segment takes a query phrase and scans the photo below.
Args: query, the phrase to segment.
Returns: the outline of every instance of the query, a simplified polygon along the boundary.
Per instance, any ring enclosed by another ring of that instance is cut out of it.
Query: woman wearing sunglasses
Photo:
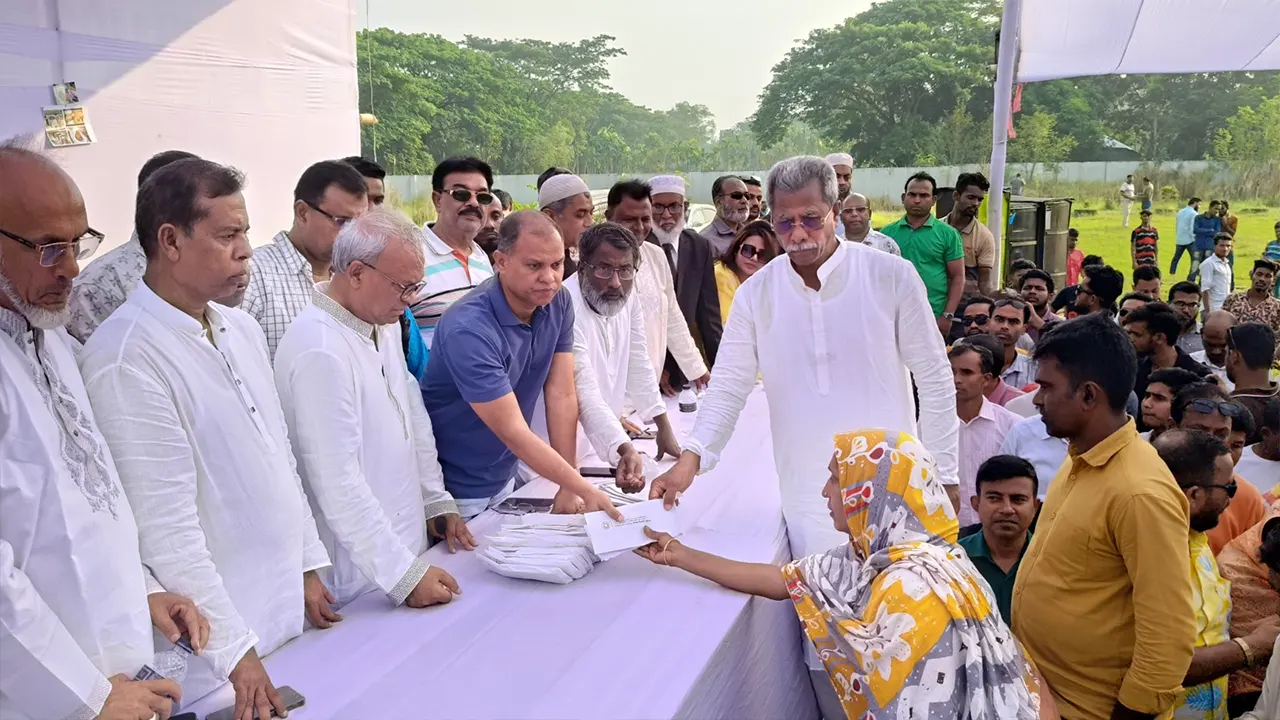
[[[738,287],[773,258],[782,253],[773,226],[767,221],[757,220],[747,224],[739,231],[721,259],[716,261],[714,268],[723,323],[727,325],[733,299]]]

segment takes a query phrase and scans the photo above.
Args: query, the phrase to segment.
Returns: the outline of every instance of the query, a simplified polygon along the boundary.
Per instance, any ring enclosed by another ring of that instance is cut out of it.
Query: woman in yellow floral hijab
[[[806,557],[784,567],[737,562],[691,549],[668,535],[645,530],[655,542],[636,551],[654,562],[674,566],[740,591],[794,603],[805,632],[823,662],[845,715],[853,719],[906,717],[987,720],[1058,718],[1049,693],[1040,693],[1037,673],[1001,618],[990,589],[956,543],[958,523],[929,453],[910,434],[866,429],[836,436],[830,478],[824,490],[836,529],[849,533],[850,543],[823,554]]]

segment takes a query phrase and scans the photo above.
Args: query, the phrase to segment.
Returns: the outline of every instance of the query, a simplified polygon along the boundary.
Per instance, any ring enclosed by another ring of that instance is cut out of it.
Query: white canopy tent
[[[1280,0],[1005,0],[995,88],[991,177],[996,188],[1003,186],[1013,85],[1017,83],[1096,75],[1280,70]],[[1003,231],[1002,202],[991,202],[988,211],[988,225],[1003,256]]]

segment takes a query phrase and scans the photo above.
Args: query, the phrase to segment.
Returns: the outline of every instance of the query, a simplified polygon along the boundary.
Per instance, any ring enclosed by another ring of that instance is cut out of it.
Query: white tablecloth
[[[589,575],[565,587],[493,575],[470,552],[453,555],[437,544],[425,556],[454,575],[463,591],[451,604],[427,609],[392,608],[385,595],[370,592],[341,609],[345,620],[328,631],[311,629],[264,660],[275,685],[293,685],[308,701],[298,717],[313,720],[324,718],[667,718],[802,719],[819,717],[803,656],[799,625],[790,603],[749,597],[629,554],[597,566]],[[717,470],[699,477],[681,503],[689,546],[748,562],[785,562],[790,557],[772,456],[764,394],[756,389]],[[234,703],[232,688],[226,686],[186,707],[202,716]],[[489,511],[471,521],[472,532],[481,543],[504,519]],[[538,479],[518,493],[550,496],[552,485]],[[691,422],[672,407],[671,419],[684,432]]]

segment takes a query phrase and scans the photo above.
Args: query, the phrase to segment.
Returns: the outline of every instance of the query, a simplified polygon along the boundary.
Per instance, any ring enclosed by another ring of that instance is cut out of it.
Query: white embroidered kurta
[[[711,383],[702,401],[693,431],[683,447],[700,455],[702,472],[715,466],[759,373],[768,399],[774,454],[793,557],[828,551],[849,538],[834,529],[821,491],[828,477],[834,434],[866,428],[886,428],[917,433],[911,381],[914,374],[921,402],[919,438],[935,457],[943,484],[956,485],[958,428],[953,385],[943,342],[919,276],[908,261],[859,243],[840,241],[835,253],[819,269],[820,291],[807,288],[785,255],[774,259],[742,284],[735,295],[734,308],[724,332]]]
[[[85,383],[137,519],[142,559],[166,589],[192,599],[210,621],[210,639],[201,659],[192,660],[184,686],[184,702],[191,702],[223,683],[240,658],[252,647],[263,657],[304,631],[303,572],[330,564],[297,475],[261,326],[244,312],[211,304],[207,307],[208,336],[199,321],[164,301],[142,281],[124,304],[92,336],[80,359]]]
[[[445,488],[431,427],[416,380],[407,370],[398,325],[373,326],[360,320],[323,292],[329,283],[320,283],[313,292],[313,303],[296,317],[279,344],[275,358],[275,378],[300,473],[316,517],[319,534],[333,562],[326,583],[340,606],[376,587],[401,605],[429,568],[419,557],[428,548],[427,519],[458,510]]]
[[[616,417],[620,417],[628,400],[642,419],[647,421],[667,411],[659,391],[656,374],[648,352],[641,303],[634,292],[629,296],[625,305],[615,316],[601,315],[589,306],[584,298],[579,275],[575,274],[565,284],[575,307],[575,339],[581,333],[585,351],[585,359],[590,363],[602,397]]]
[[[119,483],[110,453],[96,425],[74,355],[74,340],[63,331],[31,331],[22,317],[0,308],[0,482],[0,716],[7,719],[90,718],[97,716],[110,690],[108,677],[120,673],[132,676],[153,657],[152,630],[133,514]],[[107,472],[91,480],[71,468],[86,457],[65,443],[87,439],[82,448],[99,448]],[[67,423],[61,422],[54,405],[58,402],[68,403]],[[101,483],[86,495],[81,483]]]
[[[707,368],[690,333],[688,324],[680,309],[675,291],[675,283],[663,248],[651,242],[642,242],[641,247],[642,261],[638,270],[634,292],[638,297],[643,313],[647,348],[652,366],[659,375],[665,363],[666,354],[669,350],[687,378],[699,378],[707,374]]]

